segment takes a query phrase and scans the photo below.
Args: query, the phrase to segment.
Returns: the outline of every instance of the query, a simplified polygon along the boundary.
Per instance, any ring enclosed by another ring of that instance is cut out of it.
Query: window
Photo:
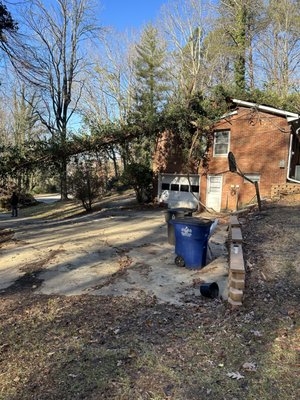
[[[213,152],[214,156],[227,156],[227,155],[229,151],[229,140],[230,132],[229,130],[226,130],[222,131],[216,131],[214,134],[214,147]]]
[[[171,191],[179,191],[179,185],[177,184],[171,184]]]
[[[197,185],[192,185],[191,188],[191,192],[198,193],[199,193],[199,186]]]
[[[162,183],[162,191],[165,190],[169,190],[170,185],[168,184],[170,183]]]
[[[246,177],[252,181],[255,182],[260,182],[260,175],[255,173],[250,173],[248,174],[244,174],[245,176]],[[248,180],[244,179],[244,183],[251,183]]]
[[[189,185],[186,185],[182,184],[180,188],[180,191],[183,192],[189,192]]]

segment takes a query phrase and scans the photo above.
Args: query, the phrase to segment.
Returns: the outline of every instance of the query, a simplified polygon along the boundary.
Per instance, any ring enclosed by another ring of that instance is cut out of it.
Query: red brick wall
[[[238,166],[243,173],[256,173],[260,174],[260,181],[259,185],[260,191],[262,197],[271,197],[271,189],[272,185],[286,182],[289,143],[289,134],[290,130],[286,118],[257,111],[247,108],[240,107],[237,111],[238,113],[226,120],[222,120],[215,125],[215,129],[226,129],[230,130],[230,142],[229,151],[232,151],[235,156]],[[244,179],[237,175],[232,173],[225,173],[223,177],[222,200],[221,208],[235,209],[236,201],[236,195],[231,188],[231,185],[239,185],[239,189],[238,198],[239,204],[248,204],[255,195],[255,187],[250,183],[244,183]],[[228,164],[227,157],[213,157],[213,148],[208,152],[210,157],[208,174],[216,174],[228,170]],[[201,201],[205,203],[206,199],[206,176],[201,176]],[[280,168],[279,163],[283,159],[285,164],[284,168]]]
[[[158,139],[157,139],[154,153],[152,161],[152,168],[155,174],[163,172],[172,173],[197,173],[198,168],[198,164],[195,166],[192,159],[189,164],[186,163],[183,152],[180,138],[170,131],[165,131],[159,135]]]

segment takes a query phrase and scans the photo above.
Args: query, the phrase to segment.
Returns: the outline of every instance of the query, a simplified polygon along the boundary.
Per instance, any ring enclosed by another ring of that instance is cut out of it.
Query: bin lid
[[[166,212],[191,212],[195,210],[195,209],[184,207],[180,207],[176,208],[170,208],[165,211]]]
[[[214,221],[215,220],[202,219],[195,217],[184,217],[186,218],[175,219],[170,221],[170,223],[175,224],[181,224],[199,226],[211,226]]]
[[[178,215],[184,216],[193,215],[191,214],[195,211],[193,209],[185,208],[172,208],[164,211],[165,214],[167,215],[171,215],[173,214],[177,216]]]

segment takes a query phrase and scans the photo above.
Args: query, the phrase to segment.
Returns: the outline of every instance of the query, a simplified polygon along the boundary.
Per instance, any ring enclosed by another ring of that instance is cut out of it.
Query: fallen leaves
[[[230,372],[226,374],[229,378],[239,380],[244,378],[245,377],[238,372]]]
[[[0,230],[0,244],[8,241],[12,239],[14,235],[14,231],[10,229],[2,229],[4,230]]]
[[[252,330],[249,332],[253,333],[254,336],[258,337],[262,337],[263,336],[260,331],[256,330]]]
[[[244,366],[242,366],[244,370],[251,372],[256,372],[256,365],[253,363],[252,363],[247,362],[242,365]]]

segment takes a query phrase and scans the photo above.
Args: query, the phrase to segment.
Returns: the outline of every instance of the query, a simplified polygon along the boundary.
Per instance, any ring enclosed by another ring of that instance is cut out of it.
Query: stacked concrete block
[[[230,217],[230,224],[231,228],[236,227],[238,227],[239,229],[240,226],[237,216],[233,215],[231,216]]]
[[[243,254],[242,245],[242,234],[237,217],[233,215],[230,219],[230,241],[229,264],[228,294],[228,301],[232,306],[237,307],[242,305],[242,303],[245,285],[245,270]]]
[[[282,194],[296,194],[300,193],[300,184],[294,183],[296,184],[289,183],[286,183],[282,184],[272,185],[271,190],[271,198],[281,197],[279,196]]]

